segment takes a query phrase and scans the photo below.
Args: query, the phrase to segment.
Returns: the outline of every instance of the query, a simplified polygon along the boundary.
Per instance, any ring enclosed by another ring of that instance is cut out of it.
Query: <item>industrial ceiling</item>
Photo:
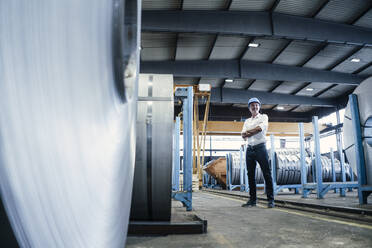
[[[271,121],[310,121],[313,115],[323,116],[343,107],[347,101],[347,96],[366,78],[372,75],[372,0],[187,0],[142,0],[142,10],[141,73],[169,73],[174,75],[175,85],[195,85],[205,83],[212,84],[211,106],[209,116],[209,120],[241,120],[247,117],[247,100],[254,95],[263,101],[262,110],[268,113]],[[179,104],[175,103],[176,113],[181,110]],[[203,113],[203,101],[199,108]]]

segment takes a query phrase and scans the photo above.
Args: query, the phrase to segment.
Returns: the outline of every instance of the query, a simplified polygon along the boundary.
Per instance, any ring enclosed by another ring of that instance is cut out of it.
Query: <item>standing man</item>
[[[243,139],[247,142],[246,157],[246,165],[248,173],[249,185],[250,199],[247,203],[242,205],[242,207],[251,207],[256,206],[257,197],[256,196],[256,182],[255,178],[256,162],[258,162],[260,166],[263,173],[267,195],[268,201],[268,207],[272,209],[275,205],[274,203],[273,186],[271,173],[271,169],[269,164],[268,155],[266,148],[266,134],[268,126],[268,116],[265,114],[261,114],[259,113],[261,102],[256,98],[251,98],[248,102],[248,107],[250,112],[252,116],[245,121],[241,134]]]

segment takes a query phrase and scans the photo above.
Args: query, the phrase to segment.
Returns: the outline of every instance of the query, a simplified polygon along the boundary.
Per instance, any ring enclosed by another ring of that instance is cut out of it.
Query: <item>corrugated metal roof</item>
[[[275,1],[276,0],[232,0],[231,7],[230,5],[230,10],[247,11],[264,11],[269,10]]]
[[[225,36],[219,35],[216,42],[211,54],[210,59],[234,59],[239,58],[239,57],[244,51],[249,40],[249,38],[243,37]]]
[[[254,43],[258,43],[260,47],[254,48],[249,48],[243,57],[243,59],[248,60],[263,62],[271,62],[278,53],[287,45],[288,41],[284,39],[280,39],[260,38],[256,38],[251,42]]]
[[[352,51],[355,47],[350,45],[332,44],[328,44],[325,48],[318,53],[305,64],[304,67],[312,68],[317,69],[327,69],[329,68],[342,58]]]
[[[354,89],[357,86],[350,85],[346,85],[341,84],[337,85],[331,89],[327,91],[326,92],[319,96],[319,98],[329,98],[338,97],[344,95],[345,93],[346,92]]]
[[[180,9],[182,0],[155,0],[157,1],[151,0],[142,0],[142,10],[171,10]]]
[[[274,63],[277,64],[290,65],[295,66],[303,64],[303,63],[311,57],[312,57],[314,53],[318,50],[318,46],[322,43],[317,42],[303,41],[294,41],[275,59]]]
[[[285,81],[280,85],[272,92],[277,93],[279,93],[290,94],[296,90],[304,84],[305,83],[299,82],[291,82]]]
[[[275,81],[267,80],[256,80],[249,88],[249,90],[264,91],[268,91],[273,88],[276,84],[276,82]]]
[[[332,85],[332,83],[327,83],[315,82],[313,83],[312,83],[305,88],[298,92],[296,95],[305,96],[313,96],[319,92],[320,92],[328,87]],[[309,91],[309,89],[312,89],[312,91]]]
[[[335,71],[347,73],[352,73],[354,72],[365,65],[371,62],[372,62],[372,47],[365,47],[360,50],[351,56],[343,62],[334,68],[333,71]],[[352,59],[356,58],[360,59],[360,62],[351,62],[351,58]]]
[[[358,75],[367,76],[371,76],[372,74],[372,66],[370,66],[368,67],[359,73],[358,74]]]
[[[370,9],[367,13],[363,15],[360,19],[356,21],[354,25],[368,28],[372,28],[372,9]]]
[[[156,61],[169,60],[173,59],[175,55],[176,39],[176,33],[149,33],[143,32],[141,36],[141,60],[146,61]]]
[[[195,60],[208,59],[211,47],[215,39],[215,35],[199,34],[188,34],[182,33],[178,35],[176,58],[178,60]]]
[[[222,10],[226,9],[229,1],[225,0],[202,0],[204,1],[196,0],[184,0],[183,3],[183,9],[186,10],[191,10],[195,9],[202,10]]]
[[[174,46],[175,44],[176,37],[176,33],[152,32],[142,32],[141,35],[141,46],[142,48],[155,47],[155,48],[160,47],[165,47]]]
[[[243,55],[245,56],[241,59],[270,63],[277,57],[274,63],[295,66],[301,66],[323,70],[330,70],[334,65],[339,64],[332,70],[347,73],[353,73],[363,69],[359,74],[365,76],[372,76],[372,47],[366,47],[340,63],[345,57],[358,50],[357,46],[338,44],[329,44],[319,51],[323,44],[317,42],[298,40],[293,41],[274,37],[256,37],[251,41],[251,37],[224,35],[216,35],[192,33],[155,33],[144,32],[142,36],[141,61],[172,60],[236,59]],[[356,20],[355,25],[364,27],[372,28],[372,10],[366,12],[371,4],[372,0],[329,0],[283,0],[279,1],[271,0],[207,0],[203,1],[197,0],[159,0],[155,1],[143,0],[143,9],[180,10],[182,5],[184,9],[225,10],[231,1],[230,11],[267,11],[272,8],[274,1],[278,3],[274,11],[280,13],[311,17],[324,3],[328,2],[318,14],[316,18],[343,23],[350,23]],[[233,83],[225,83],[224,79],[175,77],[174,82],[178,84],[190,85],[199,83],[209,83],[213,87],[221,87],[243,89],[250,85],[250,90],[263,91],[269,91],[279,83],[274,81],[247,79],[235,79]],[[302,87],[306,86],[305,82],[284,82],[272,91],[276,93],[293,94]],[[337,85],[318,97],[324,98],[331,97],[338,97],[354,89],[356,86],[344,85]],[[313,96],[329,87],[332,83],[313,82],[305,88],[313,88],[313,91],[301,90],[295,95],[306,96]],[[293,112],[307,112],[315,108],[307,106],[300,106]],[[247,48],[248,41],[261,44],[257,48]],[[362,59],[358,64],[350,62],[351,57]],[[273,107],[273,105],[262,105],[263,109]],[[287,111],[294,106],[284,106]],[[224,106],[231,106],[231,104],[220,104]]]
[[[229,88],[240,89],[244,89],[250,84],[251,80],[243,79],[233,79],[235,80],[231,83],[227,83],[227,81],[224,85],[224,88]]]
[[[315,18],[325,20],[343,23],[348,23],[352,21],[357,17],[361,15],[370,5],[370,1],[362,0],[332,0],[317,14]]]
[[[293,15],[295,15],[307,17],[311,17],[326,0],[310,0],[312,1],[306,0],[281,0],[275,9],[275,12]]]

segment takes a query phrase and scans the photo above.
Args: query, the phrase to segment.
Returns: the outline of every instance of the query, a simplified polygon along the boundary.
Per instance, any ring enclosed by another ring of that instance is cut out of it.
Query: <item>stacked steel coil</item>
[[[285,148],[275,150],[276,172],[276,183],[280,185],[301,184],[301,170],[300,153],[298,149],[290,148]],[[228,166],[230,169],[231,177],[231,184],[236,185],[240,185],[240,152],[228,154]],[[322,182],[332,182],[332,168],[331,159],[325,156],[321,156],[322,170]],[[313,182],[313,171],[315,171],[315,159],[312,159],[307,152],[305,155],[305,161],[307,182]],[[334,165],[336,177],[336,181],[342,181],[341,168],[341,164],[339,160],[335,158],[334,161]],[[259,165],[257,163],[256,170],[256,183],[260,184],[264,182],[263,175]],[[350,167],[349,163],[345,163],[345,173],[347,182],[351,180]],[[243,156],[244,160],[243,163],[243,167],[245,167],[245,156]],[[270,165],[271,163],[271,157],[270,159]]]
[[[240,185],[240,152],[234,152],[236,153],[231,153],[227,155],[229,157],[228,162],[229,163],[228,165],[230,169],[231,175],[231,184],[234,185]],[[264,180],[262,172],[260,167],[258,163],[256,166],[256,182],[257,184],[261,184],[264,183]],[[243,167],[245,167],[245,156],[243,156]]]
[[[275,156],[276,160],[276,180],[278,185],[298,184],[301,183],[301,176],[300,155],[299,150],[293,149],[278,149]],[[307,169],[309,168],[310,160],[309,158],[305,160]]]
[[[331,159],[325,156],[321,156],[322,170],[322,181],[325,182],[332,182],[333,180]],[[341,164],[339,160],[335,158],[334,161],[334,165],[336,177],[336,181],[338,182],[342,181],[341,166]],[[350,165],[347,163],[345,163],[345,171],[346,181],[351,181]],[[307,178],[308,182],[313,182],[313,170],[309,170]],[[315,166],[315,160],[315,159],[311,162],[311,166]],[[316,167],[315,167],[314,172],[316,171]]]

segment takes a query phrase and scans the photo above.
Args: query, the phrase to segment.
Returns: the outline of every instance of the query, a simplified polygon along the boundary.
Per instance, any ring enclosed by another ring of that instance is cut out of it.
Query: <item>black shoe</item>
[[[268,206],[268,208],[274,208],[275,206],[275,205],[274,201],[269,201]]]
[[[242,205],[242,207],[252,207],[256,206],[256,201],[251,201],[250,199],[248,202]]]

